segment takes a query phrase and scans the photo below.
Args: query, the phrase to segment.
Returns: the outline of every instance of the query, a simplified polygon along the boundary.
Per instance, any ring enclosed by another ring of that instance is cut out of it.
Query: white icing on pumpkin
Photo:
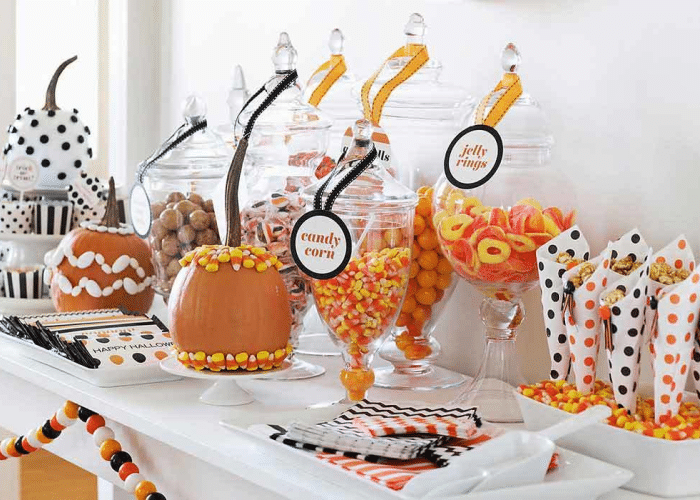
[[[103,290],[96,281],[83,277],[79,281],[78,285],[74,286],[64,274],[58,272],[56,276],[58,286],[63,293],[72,295],[76,297],[84,290],[93,297],[97,298],[111,295],[114,291],[123,287],[126,293],[130,295],[135,295],[141,293],[153,283],[154,277],[147,277],[139,283],[127,277],[123,279],[119,279],[114,281],[111,286],[106,286]]]
[[[114,234],[126,235],[135,234],[132,226],[122,223],[119,228],[107,227],[93,221],[85,221],[80,223],[80,227],[86,229],[102,233],[107,232]]]

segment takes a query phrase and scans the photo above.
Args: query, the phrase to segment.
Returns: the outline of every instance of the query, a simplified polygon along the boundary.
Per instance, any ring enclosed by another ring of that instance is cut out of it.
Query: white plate
[[[677,497],[700,494],[700,476],[696,469],[700,454],[700,440],[671,441],[642,435],[602,423],[598,423],[590,426],[560,440],[563,446],[581,453],[612,463],[630,470],[636,476],[624,487],[639,492],[664,497]],[[554,424],[569,417],[568,413],[517,394],[526,429],[536,431]],[[698,401],[693,395],[686,393],[686,399]]]
[[[50,298],[34,299],[24,299],[18,298],[0,297],[0,314],[7,315],[30,315],[56,312],[52,301]]]
[[[166,373],[160,369],[159,363],[147,363],[137,366],[108,367],[95,369],[89,369],[62,357],[57,354],[30,343],[0,333],[0,349],[14,351],[18,354],[42,363],[74,376],[91,384],[100,387],[111,387],[143,384],[157,382],[179,380],[180,377]]]
[[[634,476],[631,472],[620,467],[565,449],[558,447],[559,459],[558,469],[546,475],[545,480],[539,484],[510,488],[498,489],[466,495],[440,497],[440,500],[559,500],[592,500],[625,484]],[[278,452],[286,450],[288,457],[298,459],[307,465],[311,463],[334,471],[328,479],[337,484],[344,484],[350,492],[361,483],[370,491],[378,489],[392,497],[408,500],[407,496],[363,478],[354,473],[315,458],[314,454],[300,450],[278,443],[261,433],[242,428],[235,420],[221,420],[220,425],[235,432],[241,432],[263,442]]]

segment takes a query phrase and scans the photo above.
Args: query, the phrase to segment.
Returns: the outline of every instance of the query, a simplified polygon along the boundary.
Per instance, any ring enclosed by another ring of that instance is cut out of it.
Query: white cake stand
[[[292,363],[286,359],[280,367],[266,371],[258,370],[250,372],[244,371],[229,372],[225,371],[217,372],[206,370],[199,371],[185,367],[176,358],[171,356],[161,361],[159,366],[166,372],[183,377],[209,380],[215,383],[202,393],[199,399],[202,403],[219,406],[236,406],[252,403],[255,399],[250,393],[239,386],[237,382],[240,378],[250,379],[263,378],[269,374],[289,370]]]

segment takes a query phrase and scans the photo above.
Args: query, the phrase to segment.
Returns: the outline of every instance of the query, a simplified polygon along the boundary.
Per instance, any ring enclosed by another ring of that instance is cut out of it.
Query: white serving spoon
[[[556,446],[555,441],[610,416],[612,411],[608,406],[597,405],[548,428],[535,432],[519,430],[507,432],[501,436],[488,441],[452,460],[448,466],[423,473],[411,479],[401,491],[404,496],[414,498],[432,498],[500,488],[514,487],[542,482],[547,471]]]

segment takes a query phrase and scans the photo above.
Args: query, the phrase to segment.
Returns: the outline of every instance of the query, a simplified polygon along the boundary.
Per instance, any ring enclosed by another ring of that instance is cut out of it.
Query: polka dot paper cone
[[[612,349],[607,351],[607,355],[610,371],[610,380],[613,387],[616,402],[632,412],[636,411],[636,396],[640,370],[641,352],[643,345],[643,335],[644,331],[647,281],[651,251],[644,258],[644,265],[629,275],[612,282],[600,295],[599,303],[601,307],[605,306],[605,296],[617,289],[624,291],[625,296],[609,308],[612,343]]]
[[[695,266],[693,253],[685,235],[681,235],[652,256],[651,263],[666,263],[675,269],[686,269],[693,272]],[[658,291],[665,288],[674,285],[665,285],[650,278],[648,282],[647,304],[650,297],[654,297],[658,296]],[[649,307],[646,308],[646,325],[652,324],[655,311]],[[651,333],[647,329],[647,334]]]
[[[0,233],[27,234],[31,233],[36,202],[4,200],[6,201],[0,201]]]
[[[564,316],[574,374],[577,388],[582,394],[587,395],[592,391],[595,382],[596,362],[599,347],[601,328],[600,317],[598,311],[598,300],[602,291],[607,285],[612,273],[609,269],[609,262],[610,248],[603,254],[590,261],[597,268],[592,276],[573,292],[573,299],[571,307],[565,311]],[[577,275],[582,264],[564,273],[562,279],[565,286],[573,277]]]
[[[652,333],[651,348],[654,369],[655,422],[660,423],[661,415],[675,415],[683,398],[683,394],[689,371],[700,309],[700,274],[697,270],[682,283],[664,290],[662,297],[658,299],[657,312],[657,330]]]
[[[692,373],[694,388],[699,399],[700,397],[700,327],[699,325],[696,331],[694,339],[694,348],[692,356],[691,367],[691,373]]]
[[[563,287],[562,277],[567,269],[567,265],[556,262],[558,255],[563,252],[567,252],[571,257],[581,260],[587,260],[589,256],[589,245],[576,225],[560,234],[538,249],[536,253],[538,264],[543,312],[551,363],[550,376],[552,380],[565,380],[570,370],[570,350],[562,313]]]

